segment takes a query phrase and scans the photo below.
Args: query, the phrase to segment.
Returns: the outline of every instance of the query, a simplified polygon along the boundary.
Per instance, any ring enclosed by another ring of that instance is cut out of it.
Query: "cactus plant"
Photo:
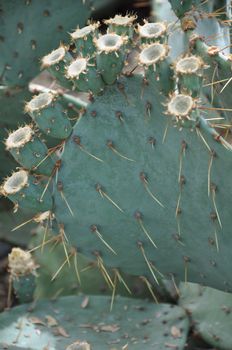
[[[62,146],[61,159],[49,178],[48,185],[54,177],[53,204],[48,187],[25,170],[20,170],[5,181],[2,187],[2,193],[14,201],[17,206],[31,209],[36,218],[44,211],[53,211],[58,225],[58,231],[63,230],[69,242],[89,257],[101,258],[108,267],[116,267],[129,274],[150,276],[157,282],[157,275],[206,284],[217,288],[231,290],[231,279],[226,261],[229,254],[230,228],[230,216],[224,203],[229,203],[230,180],[227,176],[230,168],[231,146],[211,125],[207,120],[211,115],[201,114],[207,110],[201,91],[204,62],[196,56],[188,55],[178,61],[173,72],[169,64],[167,43],[156,42],[143,45],[135,63],[144,69],[144,76],[124,71],[124,76],[118,77],[131,47],[126,37],[111,33],[95,37],[93,41],[96,47],[96,58],[92,56],[90,65],[87,57],[82,57],[80,62],[70,69],[79,73],[69,77],[75,89],[81,89],[85,80],[88,92],[93,96],[94,82],[88,86],[89,70],[94,68],[105,86],[96,93],[74,126],[71,134]],[[57,123],[52,111],[56,108],[48,91],[35,97],[25,105],[39,128],[57,137],[57,130],[63,138],[69,135],[71,126],[67,126],[68,119],[59,110]],[[220,168],[224,168],[224,182],[227,186],[222,186]],[[172,249],[172,256],[167,260],[164,256]],[[160,90],[172,97],[166,98],[160,95]],[[67,73],[74,63],[67,63]],[[33,110],[35,105],[37,117]]]
[[[93,259],[101,271],[107,266],[110,273],[107,278],[114,291],[115,285],[109,275],[115,270],[140,277],[151,291],[151,283],[159,284],[160,278],[170,278],[178,291],[177,283],[182,280],[194,282],[232,292],[232,284],[229,261],[231,240],[230,230],[231,218],[228,210],[232,185],[230,177],[231,152],[232,147],[227,136],[217,130],[224,127],[223,122],[214,127],[214,120],[221,120],[220,110],[214,108],[204,94],[203,84],[207,60],[196,47],[199,37],[189,38],[189,51],[171,65],[170,48],[167,43],[169,26],[155,24],[148,30],[148,24],[138,27],[138,41],[133,40],[134,19],[116,17],[106,22],[110,25],[106,34],[99,34],[95,25],[90,38],[88,29],[84,28],[82,32],[86,33],[86,45],[81,55],[75,52],[68,58],[63,54],[54,59],[54,52],[47,55],[41,62],[49,60],[49,70],[54,72],[54,66],[58,66],[59,74],[54,74],[64,88],[71,84],[73,90],[88,92],[90,102],[80,111],[76,123],[72,125],[57,101],[51,96],[51,92],[43,92],[27,103],[26,108],[38,129],[63,141],[55,149],[57,160],[48,176],[34,162],[21,163],[24,168],[18,170],[2,183],[2,194],[11,199],[19,210],[26,208],[31,210],[31,221],[48,223],[57,234],[57,242],[66,246],[66,241],[73,246],[75,252],[80,252]],[[153,42],[149,32],[156,31],[158,26],[165,30]],[[70,98],[60,90],[58,100]],[[127,69],[127,62],[133,55],[132,69]],[[83,47],[83,38],[76,37],[75,44],[78,48],[78,38]],[[47,149],[44,161],[50,157],[52,152]],[[228,343],[219,343],[222,348],[231,342],[228,334]],[[24,152],[25,142],[17,153]],[[211,51],[207,48],[208,57]]]

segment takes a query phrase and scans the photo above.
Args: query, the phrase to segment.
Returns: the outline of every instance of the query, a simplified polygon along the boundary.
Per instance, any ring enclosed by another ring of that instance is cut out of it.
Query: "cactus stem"
[[[127,157],[122,154],[117,150],[116,150],[114,145],[112,141],[110,140],[108,141],[107,142],[107,146],[116,154],[122,158],[132,162],[134,162],[136,161],[132,159]]]
[[[156,304],[159,304],[157,297],[156,297],[152,288],[152,285],[151,284],[146,277],[142,276],[140,276],[140,278],[146,285]]]
[[[104,197],[112,203],[120,212],[124,213],[124,212],[110,197],[105,193],[101,187],[101,185],[97,184],[96,186],[96,190],[98,191],[102,198]]]
[[[97,236],[101,241],[113,254],[117,255],[117,254],[114,250],[104,239],[102,235],[99,231],[96,225],[91,225],[91,228],[90,228],[92,232],[96,234]]]

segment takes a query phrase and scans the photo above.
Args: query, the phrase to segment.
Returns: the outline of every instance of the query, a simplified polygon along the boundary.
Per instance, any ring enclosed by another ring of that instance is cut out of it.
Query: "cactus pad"
[[[185,308],[190,315],[196,331],[206,342],[219,349],[230,350],[232,346],[231,326],[232,322],[232,297],[231,293],[226,293],[207,287],[203,287],[199,285],[190,283],[185,284],[183,282],[180,287],[180,292],[181,296],[179,302],[179,304]]]
[[[0,348],[6,346],[11,350],[26,348],[33,350],[45,348],[49,346],[50,350],[91,349],[97,350],[122,349],[132,348],[136,350],[142,348],[165,350],[172,348],[182,350],[185,344],[188,331],[188,320],[184,310],[180,307],[167,304],[155,305],[149,302],[124,298],[116,298],[113,311],[109,313],[110,298],[106,297],[95,296],[89,298],[87,305],[83,303],[84,297],[64,297],[54,302],[42,301],[38,302],[32,312],[28,312],[28,305],[23,305],[6,312],[0,316]],[[76,347],[79,343],[85,344],[85,347]]]

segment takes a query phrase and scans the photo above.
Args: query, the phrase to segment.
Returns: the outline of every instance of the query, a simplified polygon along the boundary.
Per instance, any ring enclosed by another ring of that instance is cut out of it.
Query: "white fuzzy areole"
[[[173,115],[183,117],[188,115],[191,111],[193,107],[194,103],[194,102],[191,96],[182,94],[180,94],[175,96],[174,96],[168,104],[168,112]]]
[[[6,180],[2,187],[3,191],[6,195],[14,194],[18,192],[28,184],[28,172],[24,170],[20,170],[20,171],[14,173],[7,179]]]
[[[50,218],[52,214],[51,211],[45,211],[47,212],[43,212],[36,215],[33,219],[33,221],[38,222],[36,223],[41,223],[46,220]]]
[[[140,26],[139,25],[138,30],[140,37],[149,38],[157,38],[164,34],[166,31],[166,26],[164,23],[160,22],[157,22],[153,23],[146,23],[142,26]]]
[[[31,101],[29,101],[26,105],[26,111],[32,112],[40,110],[46,107],[52,102],[54,97],[51,93],[47,92],[43,92],[45,93],[41,93],[38,95],[33,97]]]
[[[85,72],[87,67],[87,60],[84,58],[78,58],[67,67],[67,72],[66,74],[68,78],[77,78],[81,75],[80,74]]]
[[[13,248],[11,252],[8,256],[8,264],[10,272],[11,275],[15,277],[22,276],[35,272],[36,268],[36,266],[33,260],[31,253],[27,251],[25,251],[20,248]]]
[[[141,52],[139,56],[139,59],[141,63],[145,65],[149,65],[157,63],[157,62],[162,60],[166,57],[167,53],[167,49],[165,45],[158,43],[154,43],[144,48]]]
[[[60,62],[64,57],[66,53],[66,51],[64,47],[62,46],[57,49],[52,51],[51,53],[47,55],[42,58],[42,66],[45,67],[49,67]]]
[[[94,23],[79,29],[78,27],[74,32],[70,34],[72,38],[72,39],[76,40],[75,39],[83,38],[85,37],[96,30],[97,29],[99,25],[98,23]]]
[[[107,52],[117,51],[120,49],[124,42],[123,38],[119,35],[114,33],[110,34],[107,34],[103,35],[96,40],[95,43],[98,50],[102,52],[102,51]]]
[[[193,56],[189,57],[183,58],[178,61],[176,65],[176,72],[182,74],[190,74],[197,73],[200,68],[202,68],[202,63],[201,59],[195,56]]]
[[[115,17],[109,19],[104,21],[105,24],[112,24],[122,26],[127,26],[132,25],[132,24],[136,18],[136,16],[127,16],[115,15]]]
[[[8,138],[7,138],[5,143],[7,151],[8,150],[22,147],[31,140],[34,133],[33,129],[30,126],[26,125],[28,126],[21,127],[15,131],[9,134]]]

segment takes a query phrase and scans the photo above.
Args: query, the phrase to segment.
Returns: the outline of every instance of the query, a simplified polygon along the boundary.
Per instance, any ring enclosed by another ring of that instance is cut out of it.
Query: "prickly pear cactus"
[[[158,277],[197,282],[231,292],[232,284],[228,262],[230,254],[231,236],[230,232],[231,216],[227,208],[230,202],[231,180],[229,175],[231,166],[231,146],[211,124],[219,115],[212,114],[202,93],[205,64],[204,60],[190,52],[170,66],[168,52],[172,49],[166,44],[168,27],[161,24],[145,24],[137,27],[139,52],[135,55],[132,69],[126,70],[127,62],[134,48],[133,31],[135,18],[115,16],[110,22],[107,34],[99,35],[96,24],[85,28],[75,34],[85,46],[82,57],[78,52],[73,58],[61,47],[41,59],[51,71],[55,69],[57,78],[62,82],[65,76],[74,89],[89,92],[90,103],[80,113],[77,121],[73,128],[59,101],[62,97],[49,92],[35,96],[26,105],[26,110],[36,125],[47,134],[62,140],[60,146],[56,148],[57,161],[49,177],[42,169],[38,177],[38,167],[51,156],[49,150],[46,155],[40,150],[35,154],[32,144],[37,136],[33,130],[33,139],[28,139],[28,132],[23,132],[18,143],[17,132],[10,134],[11,146],[24,169],[17,171],[2,184],[2,193],[13,201],[18,208],[31,208],[34,222],[54,221],[58,235],[65,236],[70,243],[88,257],[95,258],[98,263],[130,274],[143,276],[145,281],[158,282]]]
[[[184,349],[189,325],[188,319],[184,310],[180,307],[167,304],[154,305],[149,302],[133,299],[118,297],[115,302],[113,313],[109,313],[110,303],[110,298],[99,296],[90,297],[87,304],[83,297],[70,297],[64,297],[55,302],[42,301],[38,302],[32,312],[28,313],[28,305],[19,306],[8,312],[6,312],[0,316],[1,325],[0,332],[0,345],[2,348],[7,347],[9,350],[25,348],[29,348],[33,350],[42,349],[48,347],[53,350],[71,350],[80,349],[84,350],[133,349],[150,348],[162,350],[166,350],[167,348]]]

